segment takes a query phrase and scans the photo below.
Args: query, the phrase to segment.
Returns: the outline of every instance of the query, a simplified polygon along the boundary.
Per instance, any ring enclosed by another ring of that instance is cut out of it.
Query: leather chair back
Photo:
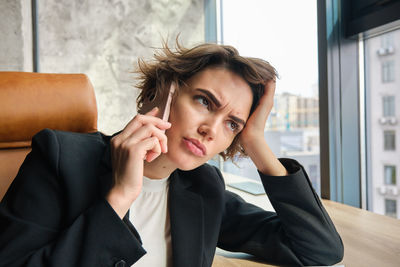
[[[36,133],[45,128],[78,132],[97,132],[97,108],[94,90],[87,76],[83,74],[52,74],[21,72],[0,72],[0,200],[2,199],[9,186],[16,175],[21,164],[31,149],[31,139]]]

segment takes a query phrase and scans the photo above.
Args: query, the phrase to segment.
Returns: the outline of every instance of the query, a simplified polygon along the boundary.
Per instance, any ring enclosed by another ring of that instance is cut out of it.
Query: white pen
[[[170,113],[170,111],[172,100],[173,95],[175,91],[175,84],[172,82],[170,87],[167,100],[165,105],[164,112],[161,120],[168,121]]]

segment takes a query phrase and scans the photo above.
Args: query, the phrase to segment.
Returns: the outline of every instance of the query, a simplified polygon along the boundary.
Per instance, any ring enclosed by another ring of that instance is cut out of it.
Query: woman
[[[302,166],[292,159],[276,159],[264,139],[264,127],[273,103],[276,73],[273,67],[263,60],[243,57],[232,47],[205,43],[189,50],[179,46],[172,52],[166,45],[152,62],[139,62],[141,93],[138,98],[139,115],[135,116],[122,131],[112,137],[100,133],[82,134],[45,130],[34,136],[31,153],[27,157],[1,204],[0,215],[0,266],[132,266],[211,266],[216,246],[227,250],[247,252],[272,263],[290,265],[316,265],[337,263],[343,256],[343,247],[340,237],[314,190]],[[217,154],[229,159],[238,154],[248,155],[257,167],[266,191],[276,212],[268,212],[245,202],[238,196],[226,190],[222,176],[218,169],[205,163]],[[172,85],[176,87],[168,122],[161,120],[162,100]]]

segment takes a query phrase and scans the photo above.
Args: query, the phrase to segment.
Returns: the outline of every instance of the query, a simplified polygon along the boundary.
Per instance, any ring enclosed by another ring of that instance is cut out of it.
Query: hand
[[[156,117],[159,109],[155,108],[144,115],[136,115],[127,125],[122,132],[111,139],[111,154],[114,184],[107,197],[110,204],[118,214],[122,218],[139,194],[142,188],[144,160],[151,162],[161,154],[167,152],[167,138],[165,134],[165,130],[170,128],[171,124]]]
[[[244,149],[246,150],[246,145],[254,141],[258,142],[260,139],[264,140],[264,131],[266,122],[271,111],[273,106],[276,86],[276,80],[269,80],[265,85],[264,93],[260,100],[258,105],[255,110],[247,121],[245,127],[241,133],[240,141]]]
[[[276,176],[284,176],[288,174],[285,168],[276,157],[268,146],[264,137],[264,131],[266,122],[273,106],[276,84],[275,80],[270,80],[265,85],[264,93],[260,100],[258,105],[253,113],[247,121],[245,126],[240,135],[240,142],[245,151],[253,161],[259,171],[267,175]]]

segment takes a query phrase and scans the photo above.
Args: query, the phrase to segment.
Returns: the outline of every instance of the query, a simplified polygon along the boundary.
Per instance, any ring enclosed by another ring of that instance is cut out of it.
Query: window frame
[[[369,205],[368,193],[373,189],[367,185],[371,182],[369,175],[371,166],[366,164],[371,160],[367,150],[369,131],[367,118],[370,114],[370,110],[364,108],[368,100],[365,84],[368,77],[364,77],[364,40],[371,37],[400,28],[400,4],[374,12],[371,16],[375,18],[374,25],[369,24],[370,20],[365,17],[355,18],[353,10],[356,1],[336,0],[317,0],[318,20],[319,85],[320,109],[319,119],[320,125],[321,190],[321,197],[366,209]],[[378,20],[384,16],[385,20]]]

